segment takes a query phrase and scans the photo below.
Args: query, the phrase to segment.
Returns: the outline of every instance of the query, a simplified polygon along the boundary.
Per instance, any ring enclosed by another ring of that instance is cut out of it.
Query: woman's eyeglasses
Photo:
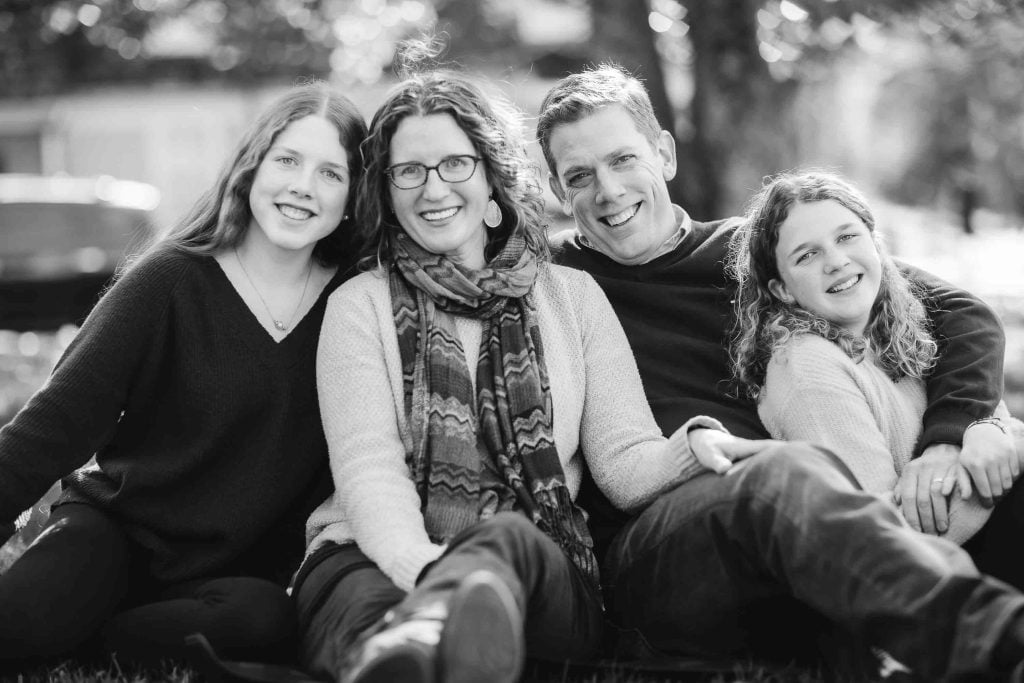
[[[436,165],[430,166],[417,162],[412,162],[397,164],[387,168],[384,172],[395,187],[401,189],[414,189],[425,185],[430,171],[435,171],[441,180],[450,183],[458,183],[468,181],[473,175],[480,158],[472,155],[453,155],[444,158]]]

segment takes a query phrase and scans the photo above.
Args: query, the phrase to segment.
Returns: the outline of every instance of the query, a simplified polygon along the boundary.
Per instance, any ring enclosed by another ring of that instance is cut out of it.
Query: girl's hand
[[[1013,439],[1006,429],[999,423],[988,421],[979,421],[968,427],[964,434],[959,462],[969,473],[983,505],[990,507],[1008,491],[1020,474],[1021,468]]]
[[[939,535],[948,530],[949,520],[949,497],[958,483],[961,488],[961,495],[966,498],[970,493],[970,478],[958,462],[960,448],[951,444],[934,444],[925,450],[921,456],[909,462],[903,469],[893,492],[895,501],[908,524],[914,529],[928,534]],[[962,493],[966,485],[967,493]]]
[[[698,428],[689,432],[688,437],[690,448],[699,462],[706,468],[719,474],[724,474],[732,468],[735,461],[761,452],[777,442],[770,440],[754,440],[738,437],[722,431],[706,428]]]

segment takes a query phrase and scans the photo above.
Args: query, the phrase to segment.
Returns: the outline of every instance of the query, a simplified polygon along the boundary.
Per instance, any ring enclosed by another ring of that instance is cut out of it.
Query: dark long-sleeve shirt
[[[341,268],[311,309],[286,338],[277,344],[253,315],[212,257],[191,255],[161,247],[128,271],[100,300],[56,366],[47,383],[0,432],[0,523],[7,523],[36,500],[59,478],[66,477],[59,503],[84,502],[107,511],[121,522],[131,537],[152,553],[150,570],[157,580],[175,581],[225,570],[283,579],[302,555],[305,518],[331,490],[327,452],[317,404],[315,357],[326,299],[344,278]],[[95,453],[95,464],[82,468]]]
[[[694,222],[677,247],[645,264],[625,266],[582,244],[574,233],[564,232],[553,238],[554,262],[589,272],[604,290],[623,325],[634,352],[649,402],[662,430],[668,435],[692,415],[703,414],[717,418],[736,435],[761,439],[768,435],[759,421],[754,403],[731,392],[728,350],[734,286],[724,272],[728,243],[738,223],[737,218],[706,223]],[[992,414],[1001,397],[1003,385],[1004,339],[1002,325],[992,309],[975,297],[919,269],[900,264],[907,274],[924,288],[924,299],[940,351],[939,361],[927,380],[928,403],[920,448],[939,442],[959,443],[969,422]]]

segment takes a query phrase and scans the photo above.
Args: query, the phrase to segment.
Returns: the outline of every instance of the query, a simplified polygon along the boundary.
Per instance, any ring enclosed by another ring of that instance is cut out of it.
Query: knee
[[[857,488],[856,481],[847,467],[830,451],[806,442],[780,442],[764,452],[741,462],[737,472],[740,486],[763,495],[792,494],[802,490],[817,490],[823,488],[852,490]]]
[[[465,546],[480,546],[496,549],[514,549],[514,555],[529,554],[548,537],[529,519],[524,514],[516,512],[501,512],[462,531],[449,545],[449,549]]]
[[[105,513],[86,504],[67,504],[56,509],[46,526],[33,542],[33,546],[58,542],[63,545],[67,544],[71,547],[88,548],[90,553],[123,555],[127,536],[118,523]]]

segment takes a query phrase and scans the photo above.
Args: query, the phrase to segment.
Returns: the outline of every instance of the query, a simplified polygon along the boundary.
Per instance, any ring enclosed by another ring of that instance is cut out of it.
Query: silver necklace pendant
[[[285,331],[287,330],[287,326],[282,322],[278,320],[273,320],[273,323],[276,329],[280,331]]]

